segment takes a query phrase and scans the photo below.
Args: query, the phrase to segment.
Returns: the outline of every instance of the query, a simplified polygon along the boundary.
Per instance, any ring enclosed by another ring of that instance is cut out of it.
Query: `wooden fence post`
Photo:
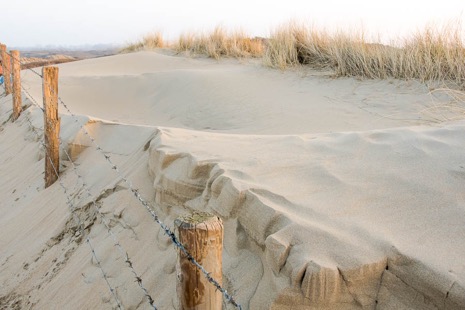
[[[223,237],[223,225],[221,219],[215,216],[204,213],[196,213],[191,216],[178,219],[175,220],[175,226],[179,233],[179,240],[198,263],[200,263],[221,286],[222,284],[222,259]],[[222,294],[207,280],[202,272],[190,262],[187,256],[180,249],[178,253],[177,272],[178,277],[177,290],[180,309],[185,310],[211,310],[222,309]]]
[[[58,67],[45,67],[42,69],[43,79],[43,91],[44,115],[44,125],[45,129],[44,131],[46,152],[45,155],[45,189],[51,185],[58,179],[59,169],[59,144],[60,122],[58,115]]]
[[[6,47],[6,45],[1,44],[0,47],[1,56],[2,60],[2,69],[4,78],[4,82],[6,95],[8,95],[12,93],[11,80],[11,61],[10,56],[7,52]]]
[[[15,120],[19,117],[22,110],[21,86],[21,74],[20,53],[16,50],[12,50],[11,53],[12,70],[13,80],[13,120]]]

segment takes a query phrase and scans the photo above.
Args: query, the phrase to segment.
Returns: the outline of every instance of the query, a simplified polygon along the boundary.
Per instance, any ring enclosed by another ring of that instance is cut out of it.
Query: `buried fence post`
[[[8,95],[12,93],[11,80],[11,63],[10,56],[7,52],[6,47],[6,45],[2,44],[0,44],[0,50],[2,62],[2,68],[4,79],[5,92],[7,96]]]
[[[20,53],[16,50],[12,50],[11,53],[12,70],[13,80],[13,121],[17,119],[20,115],[22,109],[21,86],[21,74]],[[8,80],[8,77],[5,79]]]
[[[199,264],[203,266],[218,283],[222,286],[222,259],[223,237],[223,224],[220,218],[211,214],[201,213],[195,213],[191,216],[180,218],[175,220],[175,226],[179,233],[179,241]],[[177,287],[177,291],[179,302],[179,309],[184,310],[207,310],[222,309],[222,295],[220,291],[207,280],[202,272],[194,265],[190,261],[190,259],[180,249],[178,253],[177,272],[178,278]]]
[[[58,179],[59,169],[59,144],[60,122],[58,115],[58,67],[44,67],[42,71],[43,77],[43,93],[44,115],[44,123],[45,153],[45,189],[51,185]]]

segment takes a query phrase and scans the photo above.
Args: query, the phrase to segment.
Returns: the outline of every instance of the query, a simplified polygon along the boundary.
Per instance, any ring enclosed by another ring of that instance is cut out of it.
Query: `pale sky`
[[[378,32],[385,36],[396,34],[404,35],[424,26],[428,22],[441,23],[450,19],[463,20],[465,9],[465,0],[418,1],[400,0],[349,0],[345,1],[327,0],[310,1],[296,0],[275,1],[233,0],[224,1],[216,0],[126,0],[0,0],[0,42],[14,47],[55,45],[60,46],[115,43],[122,44],[137,40],[145,34],[154,31],[161,30],[168,39],[175,37],[184,31],[209,30],[220,24],[230,28],[240,27],[253,36],[267,36],[272,28],[292,19],[323,27],[354,28],[362,26],[369,31]]]

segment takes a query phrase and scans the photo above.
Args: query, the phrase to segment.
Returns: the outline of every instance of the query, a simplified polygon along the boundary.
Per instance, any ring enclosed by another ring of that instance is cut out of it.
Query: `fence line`
[[[112,160],[110,155],[106,154],[96,141],[79,121],[77,117],[69,108],[62,99],[58,95],[58,101],[74,119],[74,121],[91,141],[97,151],[102,154],[111,167],[117,174],[128,186],[130,190],[141,204],[149,213],[153,219],[163,230],[165,234],[169,237],[172,242],[187,258],[189,262],[197,267],[201,271],[204,276],[217,290],[221,292],[224,298],[231,304],[238,309],[242,310],[242,306],[238,303],[236,301],[233,296],[228,293],[226,289],[224,289],[218,281],[212,277],[210,273],[199,263],[196,260],[189,252],[186,248],[178,239],[172,230],[165,224],[161,221],[158,215],[148,201],[141,196],[138,189],[134,188],[131,181],[123,175],[117,165]],[[43,75],[30,68],[26,68],[29,70],[43,79]],[[148,293],[146,294],[149,301],[153,301]],[[53,91],[51,85],[47,85],[52,93]],[[59,183],[62,184],[62,183],[58,176]],[[141,285],[142,281],[136,281]],[[63,188],[66,194],[66,188]],[[110,291],[113,292],[110,285]],[[42,107],[41,111],[45,111]],[[31,98],[33,97],[28,93]],[[116,295],[114,296],[117,300]],[[104,274],[103,269],[102,272]]]
[[[91,199],[92,204],[95,210],[99,215],[107,230],[107,231],[112,238],[115,246],[117,247],[125,262],[131,270],[135,278],[135,281],[140,287],[152,308],[157,309],[154,304],[154,300],[150,295],[147,289],[143,286],[142,279],[137,273],[134,268],[134,264],[129,257],[127,251],[123,248],[121,244],[115,235],[112,231],[106,218],[101,212],[99,207],[98,207],[95,199],[91,193],[85,182],[83,177],[79,174],[77,168],[69,154],[66,149],[63,145],[61,138],[59,138],[59,145],[67,157],[73,168],[75,174],[82,182],[82,188],[87,192],[87,196]],[[35,98],[28,92],[24,86],[21,86],[23,90],[27,93],[30,98],[31,102],[36,106],[44,113],[45,109],[39,105]],[[52,165],[53,169],[56,176],[58,176],[57,169],[53,163]],[[31,127],[33,126],[30,120],[26,117],[27,120]],[[46,145],[42,142],[45,149],[47,151]],[[51,158],[47,156],[51,162],[52,162]],[[56,128],[52,128],[53,132]],[[40,76],[44,76],[39,74],[38,74]],[[39,139],[41,138],[37,135]],[[34,70],[30,70],[34,72]]]
[[[143,287],[141,279],[134,270],[133,265],[127,253],[123,248],[111,230],[106,219],[97,206],[95,200],[87,187],[84,187],[85,183],[83,177],[78,174],[77,169],[69,154],[64,147],[62,148],[72,164],[76,174],[83,182],[83,188],[88,191],[88,196],[92,198],[92,202],[95,209],[100,216],[105,226],[112,237],[116,247],[117,245],[123,255],[124,260],[132,270],[133,274],[135,275],[136,281],[143,290],[145,295],[148,299],[151,306],[155,309],[158,309],[153,305],[153,300],[145,287]],[[90,248],[91,253],[97,264],[107,285],[117,304],[119,309],[123,308],[121,303],[116,295],[116,290],[111,285],[98,257],[89,237],[87,237],[86,242]],[[84,229],[82,223],[81,225],[80,217],[75,215],[75,209],[68,194],[68,190],[60,179],[59,184],[66,196],[67,202],[74,219],[77,220],[77,227],[81,229],[81,235],[84,236]],[[41,143],[46,153],[49,150],[39,135],[35,130],[35,128],[27,115],[25,115],[25,118],[32,130],[37,136],[39,143]],[[44,114],[44,109],[40,106],[32,95],[27,91],[25,87],[21,85],[21,88],[27,92],[33,105],[37,106]],[[57,178],[59,177],[58,169],[52,161],[49,155],[45,157],[49,159],[53,171]],[[61,138],[58,145],[63,146]]]
[[[143,292],[148,301],[152,308],[157,309],[152,298],[147,289],[143,286],[142,279],[137,273],[134,268],[134,264],[129,257],[128,253],[122,246],[116,236],[111,229],[104,215],[100,210],[95,199],[86,185],[84,178],[79,173],[77,167],[63,144],[61,137],[59,140],[59,145],[65,154],[71,164],[74,173],[78,179],[82,181],[82,188],[86,191],[88,198],[91,198],[91,202],[94,209],[99,215],[107,231],[112,238],[115,246],[117,247],[126,264],[127,264],[134,276],[136,281]],[[31,102],[36,106],[42,109],[38,104],[36,100],[32,96]],[[33,127],[32,122],[25,116],[31,127]],[[46,148],[45,144],[42,145]]]

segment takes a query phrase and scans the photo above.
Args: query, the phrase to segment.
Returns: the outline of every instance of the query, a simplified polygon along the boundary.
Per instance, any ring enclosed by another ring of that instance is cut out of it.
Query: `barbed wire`
[[[116,236],[111,229],[109,223],[106,218],[97,205],[95,198],[94,198],[86,184],[83,177],[78,173],[77,168],[68,152],[63,148],[62,148],[72,166],[74,172],[77,177],[82,180],[83,187],[87,193],[87,196],[92,199],[92,204],[95,210],[100,216],[101,219],[109,234],[112,238],[115,246],[117,247],[125,262],[131,270],[134,276],[136,281],[143,292],[149,303],[155,310],[157,309],[152,298],[147,289],[143,285],[141,276],[138,275],[133,266],[133,262],[131,261],[127,252],[122,246]],[[61,147],[62,141],[60,138],[59,143]]]
[[[77,223],[77,227],[81,230],[80,235],[84,237],[84,227],[81,222],[80,217],[75,215],[76,208],[73,204],[68,194],[68,190],[59,177],[58,171],[51,158],[47,152],[47,148],[44,142],[40,140],[39,134],[34,130],[35,128],[30,120],[26,114],[25,118],[31,127],[32,130],[37,136],[46,153],[45,156],[45,160],[48,158],[54,172],[58,179],[57,180],[64,193],[66,197],[67,203],[71,213]],[[88,235],[86,238],[86,242],[89,246],[91,250],[91,253],[97,264],[109,289],[117,304],[119,309],[123,309],[122,305],[117,296],[115,289],[111,285],[98,257]]]
[[[63,148],[64,152],[71,163],[73,170],[78,178],[82,180],[83,184],[83,188],[86,190],[88,197],[92,199],[92,204],[95,210],[100,216],[101,219],[109,234],[112,238],[115,246],[117,247],[125,262],[131,270],[134,276],[136,281],[143,292],[149,303],[155,310],[157,309],[152,298],[147,289],[143,285],[141,276],[138,275],[133,266],[133,262],[131,261],[127,252],[122,246],[116,236],[111,229],[109,224],[97,204],[95,199],[91,193],[88,187],[85,186],[84,178],[77,172],[77,168],[67,151]],[[60,138],[60,145],[62,145],[62,142]]]
[[[138,275],[134,268],[134,264],[131,260],[126,250],[122,246],[118,239],[111,229],[109,224],[105,216],[101,211],[97,204],[96,200],[91,193],[89,188],[87,187],[84,179],[79,173],[77,167],[72,159],[70,155],[64,146],[61,138],[59,138],[59,144],[64,153],[71,164],[74,173],[77,177],[82,183],[82,187],[86,192],[88,197],[91,198],[91,203],[95,210],[99,215],[107,231],[112,238],[115,246],[116,246],[123,258],[125,262],[131,270],[131,271],[135,278],[136,282],[143,292],[149,303],[155,310],[157,309],[154,304],[154,300],[149,293],[147,289],[143,285],[141,276]],[[39,107],[37,101],[32,97],[31,101],[34,105]],[[28,121],[32,127],[33,125],[28,118]],[[52,129],[55,130],[55,128]]]
[[[60,178],[58,170],[51,158],[50,154],[47,154],[47,145],[43,142],[35,131],[33,131],[39,138],[39,143],[41,143],[44,149],[45,153],[45,161],[48,157],[50,163],[57,178],[57,182],[63,190],[66,197],[67,203],[71,213],[75,217],[77,223],[77,227],[81,230],[81,236],[85,237],[84,231],[85,227],[81,224],[80,216],[75,214],[76,208],[73,204],[71,200],[66,187]],[[89,236],[86,237],[86,242],[91,249],[91,253],[96,262],[97,265],[100,270],[105,281],[109,289],[111,294],[115,300],[119,309],[123,309],[122,303],[121,303],[116,294],[116,290],[112,287],[109,281],[108,277],[103,268],[101,263],[91,242]],[[28,123],[34,128],[31,121],[26,117]]]
[[[22,83],[21,86],[21,87],[31,101],[32,102],[34,102],[34,105],[38,107],[42,112],[45,112],[45,109],[36,102],[34,98],[29,92],[23,85]]]
[[[17,61],[22,65],[26,66],[28,63],[22,60],[21,61],[21,57],[19,58],[13,56],[12,54],[7,52],[7,53],[10,57],[11,58]],[[31,68],[24,68],[24,69],[32,71],[34,74],[42,78],[43,78],[43,75],[38,72],[37,72]],[[12,74],[11,71],[10,74]]]
[[[114,288],[113,289],[111,285],[109,282],[108,277],[105,273],[101,264],[96,255],[95,250],[91,243],[89,238],[87,236],[86,241],[87,245],[88,244],[91,249],[91,252],[101,272],[104,279],[108,286],[110,291],[114,298],[117,303],[119,309],[121,309],[123,308],[121,304],[116,295],[116,292]]]
[[[137,199],[149,213],[157,224],[162,228],[164,232],[171,240],[174,245],[187,257],[188,261],[197,267],[203,274],[206,279],[220,291],[226,300],[238,309],[242,310],[242,306],[235,301],[234,297],[227,292],[216,279],[213,278],[209,272],[205,270],[203,266],[195,260],[195,259],[178,239],[172,230],[160,220],[157,214],[146,200],[141,195],[138,189],[134,188],[131,181],[123,175],[117,165],[111,160],[111,156],[107,154],[103,150],[81,123],[80,125],[77,117],[69,108],[62,99],[58,95],[58,100],[59,102],[73,118],[75,122],[90,140],[96,149],[98,151],[102,154],[111,167],[126,184]],[[43,76],[31,68],[26,68],[42,78]],[[50,84],[48,86],[53,94],[53,90]],[[46,83],[45,79],[43,83]]]
[[[91,250],[91,253],[97,264],[107,285],[117,304],[119,309],[123,309],[121,303],[117,297],[115,291],[109,282],[108,277],[103,269],[101,263],[89,238],[87,236],[86,241]],[[71,214],[75,215],[75,211],[76,207],[73,205],[67,192],[67,188],[59,178],[59,174],[56,167],[52,161],[50,155],[49,157],[47,153],[44,158],[48,158],[52,167],[54,172],[58,179],[58,183],[65,193],[68,207],[70,208]],[[39,135],[35,130],[35,128],[31,121],[27,115],[25,115],[25,118],[32,130],[36,135],[38,139],[39,143],[41,143],[44,148],[45,152],[47,152],[47,148],[45,144],[41,139]],[[27,90],[22,84],[21,87],[27,94],[35,106],[39,107],[44,113],[44,109],[36,102],[34,98]],[[84,236],[84,228],[81,223],[79,216],[74,216],[75,220],[77,217],[77,227],[81,229],[81,235]]]

